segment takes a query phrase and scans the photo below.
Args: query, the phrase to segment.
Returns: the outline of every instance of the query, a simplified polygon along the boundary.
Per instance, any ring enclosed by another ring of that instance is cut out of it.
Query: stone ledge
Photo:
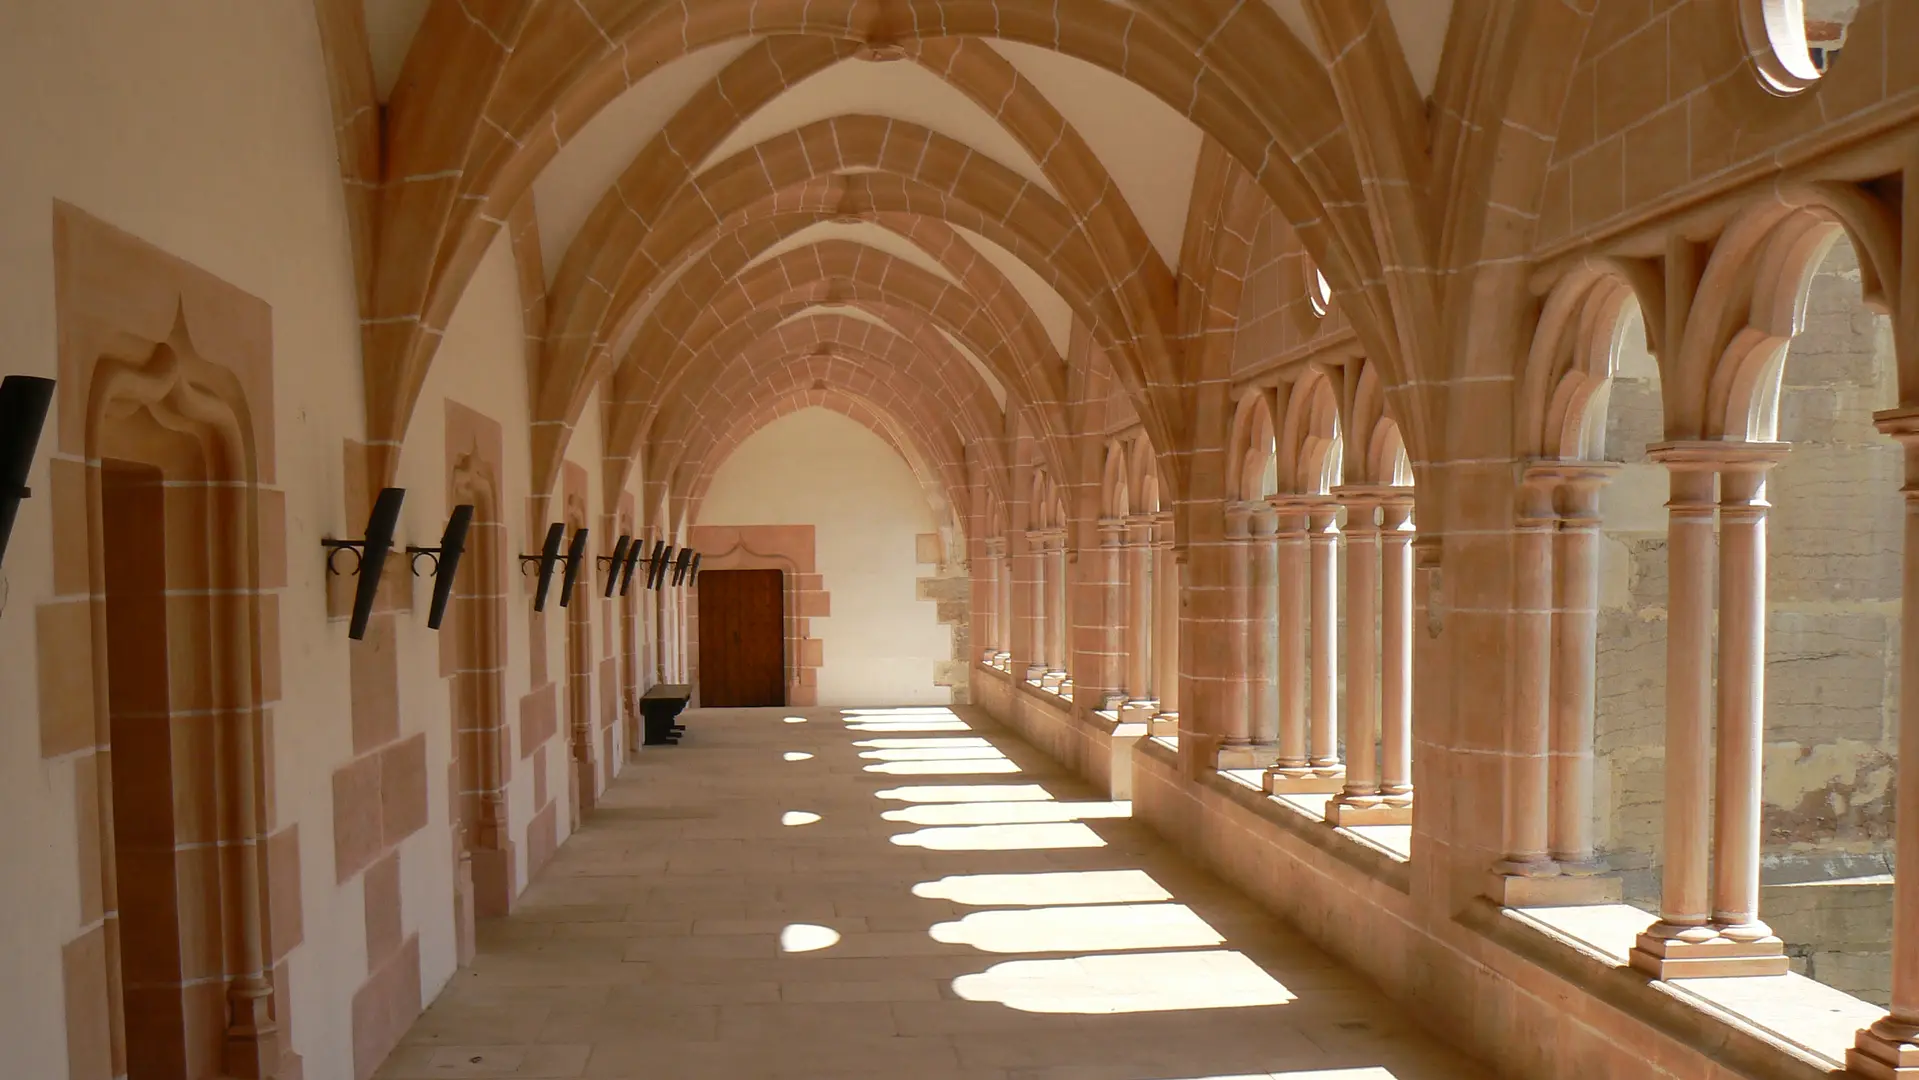
[[[1207,771],[1199,782],[1292,838],[1296,838],[1329,855],[1358,872],[1401,893],[1411,894],[1411,880],[1408,862],[1371,843],[1332,827],[1299,809],[1277,801],[1244,781],[1215,771]],[[1136,765],[1159,767],[1178,775],[1178,752],[1157,739],[1142,740],[1134,749]]]
[[[1844,1069],[1844,1054],[1856,1030],[1881,1016],[1879,1008],[1798,975],[1656,981],[1630,967],[1626,957],[1638,924],[1650,924],[1654,917],[1624,905],[1528,909],[1502,908],[1483,898],[1472,901],[1454,919],[1500,948],[1591,995],[1596,1001],[1718,1060],[1737,1075],[1795,1080],[1825,1078]]]

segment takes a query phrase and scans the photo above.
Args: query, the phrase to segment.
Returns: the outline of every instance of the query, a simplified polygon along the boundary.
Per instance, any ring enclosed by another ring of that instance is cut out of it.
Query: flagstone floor
[[[696,710],[683,745],[646,749],[617,780],[508,918],[482,925],[477,962],[457,975],[377,1074],[383,1080],[470,1078],[653,1080],[886,1077],[901,1080],[1478,1080],[1493,1075],[1422,1034],[1369,984],[1159,841],[1153,834],[974,709],[837,710]]]

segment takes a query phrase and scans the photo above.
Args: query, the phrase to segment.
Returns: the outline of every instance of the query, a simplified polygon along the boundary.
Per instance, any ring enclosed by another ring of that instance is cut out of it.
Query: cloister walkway
[[[507,918],[482,926],[478,960],[459,974],[377,1074],[388,1080],[467,1078],[895,1078],[903,1080],[1167,1080],[1255,1077],[1294,1080],[1464,1080],[1492,1075],[1418,1032],[1372,987],[1130,821],[1127,804],[1103,801],[977,710],[696,710],[684,745],[643,752]]]

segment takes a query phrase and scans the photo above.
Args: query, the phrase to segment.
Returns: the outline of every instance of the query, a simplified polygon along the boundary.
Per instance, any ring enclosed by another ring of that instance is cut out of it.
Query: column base
[[[1752,941],[1735,941],[1719,935],[1697,942],[1649,932],[1641,934],[1630,952],[1630,963],[1633,968],[1662,980],[1711,977],[1767,976],[1787,974],[1790,966],[1781,938],[1771,936]]]
[[[507,841],[498,849],[483,848],[474,850],[471,855],[474,886],[476,914],[482,918],[501,917],[510,914],[515,896],[515,878],[516,870],[514,846],[511,841]]]
[[[1151,701],[1125,701],[1117,709],[1120,723],[1143,723],[1149,725],[1158,714],[1158,703]]]
[[[1065,672],[1041,671],[1040,680],[1041,688],[1056,689],[1061,686],[1066,677]]]
[[[1410,825],[1412,821],[1412,807],[1408,805],[1389,805],[1374,798],[1363,802],[1344,802],[1337,798],[1328,805],[1326,820],[1328,824],[1341,827],[1389,825]]]
[[[1489,876],[1487,896],[1502,906],[1516,908],[1582,906],[1620,902],[1623,894],[1620,879],[1612,876],[1550,874],[1538,876],[1496,873]]]
[[[1024,673],[1024,680],[1030,683],[1042,683],[1047,672],[1045,665],[1034,664],[1027,667]]]
[[[1318,794],[1337,795],[1344,790],[1344,776],[1322,776],[1309,767],[1287,768],[1276,767],[1268,770],[1262,782],[1262,790],[1267,794]]]
[[[1179,735],[1180,717],[1177,711],[1156,713],[1151,719],[1149,725],[1149,737],[1172,738],[1177,739]]]
[[[1277,754],[1277,746],[1273,744],[1252,743],[1248,744],[1222,745],[1218,750],[1216,768],[1221,769],[1242,769],[1263,768],[1271,765]]]
[[[1868,1028],[1858,1031],[1854,1047],[1847,1050],[1846,1061],[1848,1073],[1871,1080],[1912,1080],[1919,1077],[1919,1045],[1902,1040],[1890,1039]]]

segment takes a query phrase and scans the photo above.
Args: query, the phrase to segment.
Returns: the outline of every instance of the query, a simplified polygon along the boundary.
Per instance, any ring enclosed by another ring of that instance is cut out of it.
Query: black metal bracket
[[[418,558],[427,557],[432,559],[433,565],[432,574],[437,575],[439,571],[442,548],[428,548],[413,546],[409,546],[405,549],[408,556],[413,576],[417,577],[422,576],[418,566]]]
[[[352,573],[357,576],[364,564],[364,541],[356,541],[323,539],[319,542],[323,548],[330,549],[327,559],[327,570],[330,575],[338,576],[342,573],[334,564],[335,558],[343,551],[352,551],[356,557],[356,563]]]

